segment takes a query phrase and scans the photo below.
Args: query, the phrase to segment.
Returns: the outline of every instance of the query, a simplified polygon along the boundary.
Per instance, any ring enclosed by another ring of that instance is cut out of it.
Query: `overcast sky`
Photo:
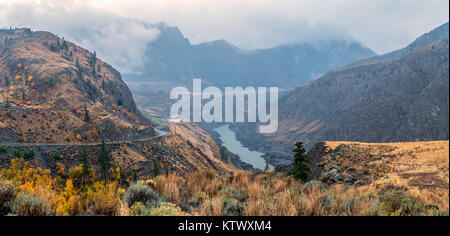
[[[79,0],[0,0],[0,27],[19,26],[30,27],[34,30],[47,30],[75,41],[92,50],[96,47],[103,47],[97,50],[106,53],[111,47],[119,51],[114,55],[108,55],[114,63],[139,63],[139,56],[134,55],[145,47],[145,42],[156,38],[158,34],[157,30],[144,28],[140,25],[132,22],[138,20],[150,23],[164,22],[172,26],[178,26],[185,36],[193,43],[224,39],[243,49],[265,48],[284,43],[321,40],[340,38],[357,40],[378,53],[385,53],[405,46],[422,34],[448,21],[449,17],[449,0],[287,0]],[[99,37],[92,39],[84,39],[82,35],[96,32]],[[128,58],[124,61],[119,62],[123,57]],[[125,23],[123,19],[131,19]]]

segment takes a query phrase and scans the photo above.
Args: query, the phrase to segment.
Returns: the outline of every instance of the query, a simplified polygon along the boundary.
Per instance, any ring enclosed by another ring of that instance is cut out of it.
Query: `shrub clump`
[[[61,155],[57,153],[54,153],[53,155],[53,159],[56,161],[58,161],[62,159]]]
[[[406,195],[403,191],[398,190],[396,191],[388,192],[381,195],[379,199],[379,209],[383,215],[394,216],[434,216],[445,215],[446,213],[433,208],[428,208],[421,203],[418,199],[410,195]]]
[[[242,216],[242,215],[244,211],[244,205],[236,199],[224,198],[223,201],[223,212],[224,216]]]
[[[227,197],[235,199],[241,202],[245,202],[249,197],[247,192],[246,191],[241,189],[240,191],[235,188],[230,186],[226,186],[222,191],[222,194]]]
[[[351,198],[344,201],[340,204],[338,206],[337,211],[337,215],[346,215],[348,214],[353,215],[357,215],[359,210],[358,207],[360,203],[365,199],[361,197],[354,197],[356,198]]]
[[[325,186],[324,186],[323,182],[316,180],[312,180],[310,181],[305,184],[305,188],[308,189],[310,189],[314,187],[315,186],[316,186],[321,189],[324,189]]]
[[[14,152],[14,156],[18,158],[22,158],[23,156],[21,152],[19,151],[21,150],[16,149]]]
[[[336,197],[332,195],[325,195],[321,197],[320,202],[322,207],[326,212],[330,212],[330,211],[333,207],[333,203],[336,199]]]
[[[226,186],[221,192],[221,194],[223,197],[222,202],[223,200],[223,214],[226,216],[242,216],[245,208],[244,204],[247,200],[248,198],[248,194],[243,193],[235,188],[230,186]]]
[[[129,211],[131,216],[151,216],[151,209],[150,209],[140,202],[136,202],[133,206],[130,207]]]
[[[139,202],[148,206],[152,207],[156,207],[161,203],[162,199],[160,195],[148,186],[143,184],[132,184],[127,190],[124,196],[124,199],[128,206],[132,206],[137,202]]]
[[[181,210],[181,208],[172,203],[164,202],[157,208],[153,208],[151,211],[150,215],[153,216],[188,216],[190,215],[186,213]]]
[[[130,215],[135,216],[188,216],[188,214],[182,211],[181,208],[172,203],[164,202],[163,202],[156,207],[152,207],[151,205],[145,205],[140,202],[136,202],[131,208],[130,206]]]
[[[5,183],[0,183],[0,216],[4,216],[10,213],[11,212],[11,208],[10,207],[11,203],[14,199],[15,195],[15,186],[11,184]]]
[[[24,152],[23,156],[25,159],[29,159],[35,157],[35,153],[33,149],[31,149],[29,150]]]
[[[45,201],[41,199],[39,199],[32,195],[21,193],[16,197],[16,198],[11,205],[11,210],[14,215],[21,216],[50,216],[52,215],[52,211],[50,205]]]

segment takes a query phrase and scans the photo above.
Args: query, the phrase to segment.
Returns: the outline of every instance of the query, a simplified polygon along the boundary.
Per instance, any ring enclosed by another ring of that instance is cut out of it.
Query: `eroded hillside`
[[[319,79],[297,89],[282,101],[280,107],[280,124],[279,131],[272,136],[274,140],[282,142],[292,142],[296,140],[304,140],[310,145],[321,140],[340,140],[382,142],[448,139],[449,97],[449,63],[448,59],[449,45],[447,39],[417,51],[395,61],[385,60],[371,64],[354,65],[331,72]]]
[[[9,142],[42,142],[49,143],[97,141],[101,139],[114,140],[129,140],[135,138],[149,137],[155,134],[149,123],[138,111],[127,85],[122,81],[120,73],[90,52],[48,32],[33,32],[28,29],[0,30],[0,113],[0,141]]]
[[[239,133],[241,141],[267,154],[267,160],[275,164],[290,160],[289,154],[294,142],[302,139],[309,149],[318,142],[325,140],[372,142],[399,142],[445,140],[449,139],[449,54],[448,23],[418,39],[399,53],[389,54],[349,65],[329,72],[323,76],[296,89],[281,99],[279,103],[279,124],[277,132],[264,136],[255,136],[257,125],[253,124],[245,124],[233,129]],[[442,39],[446,34],[441,31],[447,32],[447,37]]]
[[[84,150],[90,164],[98,174],[102,163],[121,170],[121,178],[148,178],[154,175],[155,166],[163,173],[173,172],[182,173],[197,171],[201,169],[214,170],[218,173],[230,173],[234,168],[220,160],[220,153],[211,151],[214,144],[193,135],[179,135],[173,131],[157,135],[151,122],[138,111],[132,96],[127,86],[122,80],[119,72],[92,53],[76,45],[48,32],[33,32],[28,29],[0,30],[0,149],[0,167],[7,167],[12,159],[23,157],[35,168],[50,169],[52,174],[56,174],[58,165],[68,169],[81,164]],[[102,160],[102,149],[109,154],[108,160]],[[106,140],[104,149],[100,144],[101,140]]]

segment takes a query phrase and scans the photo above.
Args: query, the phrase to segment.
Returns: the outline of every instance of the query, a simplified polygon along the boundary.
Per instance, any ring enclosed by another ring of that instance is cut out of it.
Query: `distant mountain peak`
[[[175,26],[173,27],[168,25],[164,23],[159,23],[155,25],[154,26],[161,32],[157,41],[164,41],[165,43],[176,44],[190,45],[190,43],[188,39],[184,37],[184,36],[179,28]]]
[[[360,59],[372,57],[376,55],[373,51],[363,46],[358,41],[338,40],[332,40],[315,43],[302,43],[281,45],[273,48],[245,51],[224,40],[217,40],[193,45],[183,35],[178,27],[172,27],[162,23],[154,25],[160,32],[158,39],[149,42],[146,54],[146,59],[140,69],[128,74],[127,79],[136,81],[143,80],[147,82],[163,80],[172,84],[186,85],[191,78],[201,78],[219,87],[234,85],[245,86],[277,86],[289,88],[303,84],[332,69],[337,68]]]
[[[224,49],[231,49],[238,52],[244,50],[242,50],[236,46],[235,46],[227,41],[222,39],[223,40],[217,40],[204,43],[199,44],[196,46],[207,46]]]

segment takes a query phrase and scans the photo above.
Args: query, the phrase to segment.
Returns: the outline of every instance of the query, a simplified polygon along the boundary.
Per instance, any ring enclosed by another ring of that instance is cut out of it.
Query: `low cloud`
[[[127,72],[140,65],[147,42],[158,38],[158,30],[143,23],[152,24],[163,22],[173,26],[178,26],[186,37],[194,44],[213,40],[224,39],[243,49],[266,48],[281,44],[306,41],[311,42],[330,39],[355,39],[378,53],[384,53],[404,47],[422,34],[448,21],[449,0],[324,0],[320,1],[312,0],[192,0],[186,1],[172,0],[0,0],[0,27],[19,26],[30,27],[34,30],[45,30],[53,32],[98,53],[103,58],[122,71]]]
[[[109,4],[104,4],[99,0],[97,5],[110,10],[116,14],[133,17],[148,21],[163,21],[171,25],[179,26],[182,31],[193,43],[197,43],[219,39],[224,39],[242,48],[248,49],[265,48],[288,42],[309,41],[342,38],[354,38],[380,54],[392,51],[405,46],[421,35],[444,23],[449,21],[449,0],[338,0],[193,0],[186,1],[174,0],[116,0]]]
[[[49,31],[92,51],[96,51],[98,56],[114,66],[122,72],[131,72],[137,67],[141,65],[145,55],[146,44],[158,38],[159,33],[158,29],[139,21],[133,20],[123,17],[119,17],[107,11],[96,9],[89,5],[84,4],[84,1],[78,1],[60,0],[56,2],[51,1],[43,3],[35,2],[32,8],[27,1],[17,2],[6,7],[0,6],[0,18],[1,22],[11,22],[12,27],[30,27],[33,31],[42,30]],[[5,25],[1,27],[10,27]]]

